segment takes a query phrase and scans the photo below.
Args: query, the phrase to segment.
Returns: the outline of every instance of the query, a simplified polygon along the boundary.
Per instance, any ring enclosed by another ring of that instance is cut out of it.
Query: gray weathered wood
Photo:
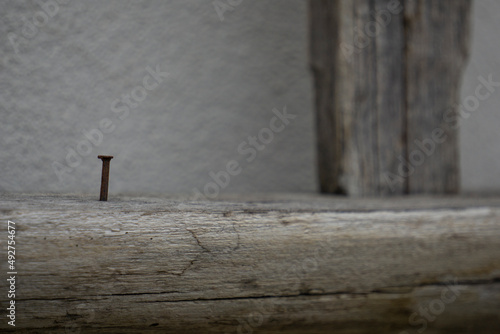
[[[471,0],[451,0],[443,1],[421,0],[411,0],[405,6],[406,71],[407,136],[408,160],[414,167],[414,171],[408,178],[409,193],[455,193],[459,191],[458,131],[456,126],[458,121],[457,106],[460,101],[460,89],[462,76],[469,53],[469,37],[471,14]],[[442,131],[444,142],[432,144],[433,131]],[[428,142],[428,150],[424,155],[416,142]],[[419,155],[424,158],[423,164],[419,167]]]
[[[467,57],[470,22],[470,0],[442,1],[415,0],[402,2],[395,0],[310,0],[311,59],[316,97],[318,169],[321,191],[329,193],[344,193],[357,196],[416,193],[456,193],[458,189],[458,159],[455,121],[445,122],[444,117],[455,120],[460,81]],[[434,143],[435,149],[429,149],[429,155],[420,152],[414,141],[432,141],[434,129],[443,129],[444,142]]]
[[[427,324],[426,333],[489,333],[500,330],[500,198],[414,198],[385,201],[378,199],[354,200],[317,196],[288,196],[269,198],[246,197],[245,201],[185,202],[173,199],[111,198],[109,202],[100,202],[88,197],[1,195],[0,202],[1,221],[14,220],[17,228],[17,332],[67,332],[124,333],[148,332],[169,333],[332,333],[414,333],[423,327],[421,306],[439,311]],[[7,291],[6,280],[0,279],[0,291]],[[2,233],[0,247],[6,248],[6,233]],[[443,310],[437,308],[443,297],[447,299]],[[6,261],[1,261],[1,272],[6,273]],[[0,329],[10,330],[3,320]],[[1,307],[6,306],[4,295]]]

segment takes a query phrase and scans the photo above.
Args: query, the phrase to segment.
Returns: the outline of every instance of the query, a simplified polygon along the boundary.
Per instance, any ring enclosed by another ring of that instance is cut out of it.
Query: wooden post
[[[421,193],[441,194],[458,192],[459,188],[457,105],[461,78],[468,54],[471,0],[445,1],[415,0],[408,1],[386,0],[310,0],[311,59],[316,95],[318,163],[321,192],[340,193],[357,196],[397,195]]]

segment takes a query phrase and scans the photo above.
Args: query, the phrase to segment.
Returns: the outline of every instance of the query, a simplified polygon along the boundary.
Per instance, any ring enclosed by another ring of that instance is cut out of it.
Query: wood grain
[[[459,189],[458,127],[455,122],[446,121],[458,118],[458,105],[460,101],[460,91],[463,73],[469,56],[471,15],[471,0],[446,1],[414,0],[405,5],[406,49],[406,98],[408,123],[407,132],[408,162],[418,161],[417,154],[424,157],[424,164],[414,163],[415,169],[408,179],[409,193],[457,193]],[[443,142],[434,143],[435,148],[431,149],[432,131],[442,131]],[[428,141],[428,151],[423,155],[419,153],[423,151],[416,142]],[[413,161],[411,154],[415,154]]]
[[[142,332],[181,333],[203,332],[212,333],[374,333],[413,333],[422,327],[421,307],[432,307],[440,313],[426,323],[428,333],[465,333],[472,328],[474,333],[490,333],[500,325],[500,200],[496,198],[483,199],[449,198],[416,198],[412,207],[412,200],[385,202],[378,199],[351,201],[330,197],[304,196],[213,202],[185,202],[173,199],[113,198],[108,202],[99,202],[88,197],[30,196],[0,196],[1,221],[14,220],[17,226],[18,304],[16,332],[66,332],[125,333]],[[459,294],[441,310],[436,309],[444,296],[451,299],[450,287]],[[6,249],[6,233],[1,233],[0,246]],[[6,281],[1,279],[0,290],[7,291]],[[1,271],[6,272],[6,261],[1,261]],[[11,330],[3,321],[0,329]],[[6,300],[2,297],[2,310]]]
[[[318,170],[321,191],[327,193],[339,193],[357,196],[458,193],[459,179],[456,121],[446,123],[445,119],[456,120],[456,111],[462,74],[468,57],[470,21],[470,0],[446,1],[411,0],[403,2],[392,0],[335,0],[311,0],[310,5],[310,56],[316,97]],[[436,129],[442,129],[444,141],[429,143]],[[416,140],[434,147],[423,150]]]

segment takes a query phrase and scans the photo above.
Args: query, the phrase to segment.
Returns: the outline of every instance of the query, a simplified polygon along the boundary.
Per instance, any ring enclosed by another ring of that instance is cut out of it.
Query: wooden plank
[[[473,328],[475,333],[488,333],[499,329],[500,279],[500,204],[499,198],[423,198],[382,201],[378,199],[351,201],[335,197],[291,196],[262,199],[255,197],[243,201],[185,202],[173,199],[111,198],[108,203],[85,197],[1,195],[0,202],[1,221],[14,220],[17,230],[17,331],[27,331],[125,333],[142,331],[168,333],[211,332],[215,333],[284,332],[331,333],[415,332],[423,326],[424,312],[421,307],[434,310],[433,320],[425,320],[428,333],[464,333]],[[7,238],[4,232],[0,245],[5,250]],[[7,291],[6,281],[1,279],[0,290]],[[1,271],[7,272],[6,261],[1,261]],[[11,329],[3,321],[1,331]],[[1,301],[1,308],[6,309],[5,296]],[[459,291],[454,300],[450,290]]]
[[[458,130],[456,126],[462,74],[469,54],[471,0],[445,1],[415,0],[409,2],[405,7],[406,37],[406,95],[408,119],[407,139],[408,153],[406,159],[412,171],[408,178],[410,193],[458,193],[459,187]]]
[[[344,125],[350,126],[346,133],[348,137],[346,140],[347,144],[345,149],[350,152],[346,154],[350,159],[343,159],[345,175],[341,176],[345,179],[346,194],[355,195],[373,195],[379,192],[379,167],[380,160],[378,139],[379,135],[379,115],[377,106],[378,102],[377,77],[379,61],[377,55],[378,51],[375,39],[384,38],[380,36],[370,37],[365,34],[366,24],[372,20],[369,13],[373,11],[374,1],[356,0],[352,4],[353,18],[353,29],[358,33],[353,33],[355,50],[352,62],[354,76],[342,79],[344,83],[354,85],[353,108],[348,111],[336,111],[351,115],[350,122]],[[362,40],[363,48],[355,47],[356,39]]]
[[[311,63],[315,83],[318,147],[318,170],[321,192],[340,193],[356,196],[394,195],[423,193],[428,194],[456,193],[458,189],[458,169],[456,127],[445,124],[444,118],[453,119],[469,43],[470,17],[470,0],[436,2],[424,0],[402,2],[394,0],[314,1],[310,2]],[[440,143],[430,143],[437,137]]]
[[[405,125],[404,70],[404,49],[400,46],[404,45],[404,33],[405,29],[403,17],[398,12],[403,8],[394,7],[394,1],[385,0],[375,2],[376,21],[385,29],[375,40],[377,52],[376,58],[377,64],[377,80],[375,85],[376,93],[377,127],[377,139],[378,171],[372,177],[378,176],[377,187],[370,195],[400,195],[408,192],[406,182],[388,185],[387,172],[397,171],[399,163],[399,156],[405,156],[407,148],[404,143],[406,129]]]
[[[294,296],[285,298],[273,297],[249,299],[186,301],[177,302],[159,301],[140,296],[129,296],[125,304],[121,296],[105,296],[93,299],[49,301],[31,301],[30,312],[24,316],[40,318],[39,325],[45,324],[51,333],[136,333],[140,332],[179,333],[330,333],[392,333],[397,334],[416,333],[423,328],[429,333],[490,333],[498,327],[494,324],[499,320],[494,310],[500,309],[500,284],[459,284],[452,286],[458,293],[456,300],[445,305],[444,311],[438,315],[428,311],[430,302],[438,310],[443,291],[451,301],[454,295],[446,286],[429,286],[404,289],[398,291],[376,292],[364,294],[348,294]],[[481,301],[481,295],[489,297],[488,305]],[[50,327],[55,320],[66,326]],[[413,319],[418,323],[412,326],[408,319],[414,314]],[[426,311],[419,310],[419,304],[425,305]],[[137,319],[133,323],[123,319]],[[425,314],[434,321],[428,321]]]
[[[404,155],[405,148],[401,141],[403,134],[402,110],[404,97],[403,90],[402,61],[403,14],[394,16],[387,11],[390,0],[365,1],[338,1],[311,1],[311,61],[315,82],[318,142],[318,169],[321,191],[329,193],[344,193],[357,196],[376,195],[390,191],[382,172],[396,169],[399,155]],[[403,194],[405,183],[397,183],[391,190],[391,194]],[[382,15],[381,11],[389,14]]]

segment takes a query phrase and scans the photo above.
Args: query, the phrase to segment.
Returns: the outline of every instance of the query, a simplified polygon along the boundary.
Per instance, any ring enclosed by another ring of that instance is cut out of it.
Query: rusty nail
[[[102,160],[103,163],[102,168],[101,188],[100,193],[100,201],[107,201],[108,191],[109,178],[110,160],[114,157],[112,156],[98,155],[98,158]]]

